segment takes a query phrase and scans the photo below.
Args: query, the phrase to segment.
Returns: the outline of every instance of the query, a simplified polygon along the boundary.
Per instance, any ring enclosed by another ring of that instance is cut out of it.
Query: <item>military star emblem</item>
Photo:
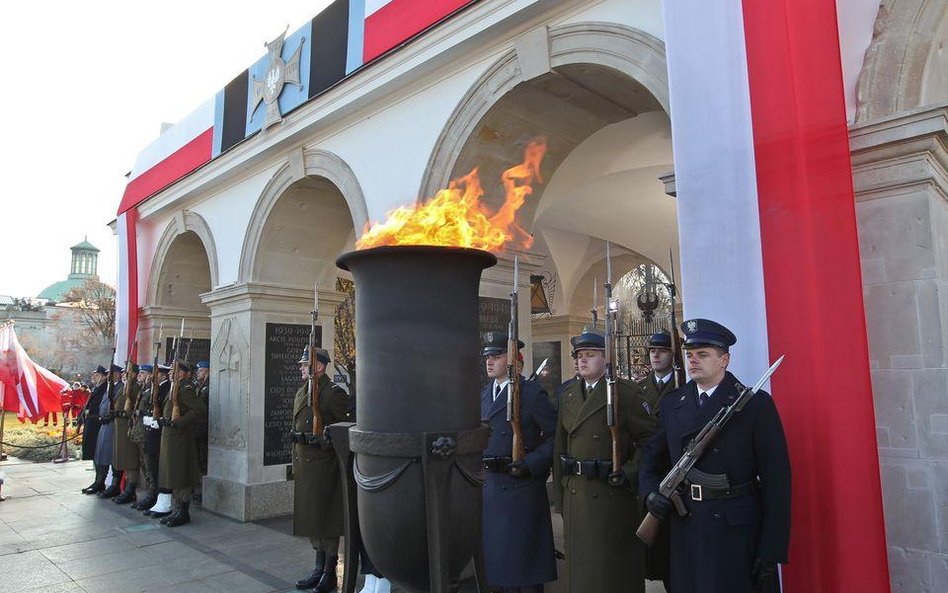
[[[262,101],[266,106],[266,114],[262,127],[263,131],[275,124],[282,122],[283,118],[278,102],[279,98],[286,84],[292,84],[302,89],[300,77],[300,57],[305,38],[302,38],[299,45],[289,60],[285,62],[282,58],[282,52],[286,30],[274,40],[264,45],[268,48],[269,64],[263,80],[253,79],[253,96],[251,104],[250,120]]]

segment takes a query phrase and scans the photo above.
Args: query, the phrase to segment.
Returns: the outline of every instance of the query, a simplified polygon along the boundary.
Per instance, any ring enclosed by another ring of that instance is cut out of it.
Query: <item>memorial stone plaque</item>
[[[509,329],[510,317],[510,303],[509,299],[489,297],[479,297],[479,317],[478,356],[483,345],[484,334],[491,331],[506,333]],[[484,386],[488,380],[482,359],[479,365],[478,381],[478,387]]]
[[[210,339],[192,338],[183,338],[178,341],[178,351],[177,356],[178,360],[184,360],[187,355],[187,362],[193,365],[199,361],[210,361]],[[172,364],[172,348],[174,337],[167,337],[164,351],[164,360],[166,365]]]
[[[265,331],[264,406],[264,465],[290,464],[292,445],[288,437],[293,425],[293,406],[295,393],[302,384],[298,362],[303,351],[309,341],[310,325],[267,323]],[[316,343],[321,344],[321,327],[317,327]]]
[[[554,398],[558,389],[562,382],[561,371],[561,343],[558,341],[547,341],[533,343],[533,368],[536,370],[546,357],[549,359],[546,366],[537,379],[546,390],[550,397]]]

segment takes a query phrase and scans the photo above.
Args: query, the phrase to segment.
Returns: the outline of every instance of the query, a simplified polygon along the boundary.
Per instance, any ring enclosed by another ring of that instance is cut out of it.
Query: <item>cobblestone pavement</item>
[[[34,592],[52,593],[81,592],[95,593],[176,592],[201,593],[258,593],[295,591],[293,584],[311,565],[314,555],[306,539],[292,536],[290,516],[244,524],[191,506],[192,523],[178,528],[166,528],[128,507],[79,492],[93,481],[91,462],[73,461],[63,464],[22,462],[12,458],[0,464],[6,479],[0,493],[7,499],[0,504],[0,591],[7,593]],[[562,522],[553,517],[558,548],[562,549]],[[565,593],[565,588],[559,583],[547,587],[548,593]],[[651,583],[647,593],[659,593],[663,590],[659,583]],[[565,569],[560,562],[561,577]]]

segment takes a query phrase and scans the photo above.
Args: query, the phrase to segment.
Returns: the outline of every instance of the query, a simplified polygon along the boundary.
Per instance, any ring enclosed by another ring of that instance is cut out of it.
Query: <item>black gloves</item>
[[[170,419],[167,419],[161,416],[158,420],[159,427],[175,427],[174,421]]]
[[[753,562],[752,573],[752,578],[754,587],[756,591],[767,592],[774,590],[774,586],[777,576],[777,562],[758,558]]]
[[[666,497],[656,491],[649,494],[646,500],[646,508],[651,514],[660,519],[666,519],[672,508],[672,502]]]
[[[512,462],[509,469],[509,474],[515,478],[526,479],[530,479],[532,475],[529,468],[524,461]]]

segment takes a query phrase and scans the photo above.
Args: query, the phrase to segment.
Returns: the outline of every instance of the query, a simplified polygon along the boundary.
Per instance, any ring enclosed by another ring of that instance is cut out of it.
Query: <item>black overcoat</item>
[[[99,421],[99,408],[102,400],[106,393],[108,386],[108,381],[104,381],[94,388],[84,408],[82,447],[82,460],[93,460],[95,455],[96,445],[101,424]]]
[[[546,484],[551,469],[557,416],[553,403],[541,384],[521,378],[521,424],[526,455],[525,462],[532,476],[526,479],[516,478],[504,473],[485,472],[483,503],[483,551],[488,584],[493,586],[516,587],[535,585],[557,580],[549,499]],[[506,418],[507,404],[507,387],[494,400],[492,391],[494,384],[492,380],[481,391],[481,418],[490,428],[490,436],[484,457],[510,457],[512,453],[512,429]]]
[[[712,474],[726,474],[732,487],[758,479],[761,486],[746,496],[699,501],[682,496],[691,514],[683,518],[671,512],[671,593],[752,593],[751,570],[755,558],[786,563],[790,531],[790,462],[783,430],[776,407],[769,394],[761,391],[752,397],[744,409],[732,418],[696,466],[701,471]],[[640,490],[643,495],[656,491],[672,460],[677,460],[692,437],[724,406],[734,401],[738,394],[737,380],[729,371],[706,404],[699,407],[697,386],[693,381],[664,397],[661,405],[659,430],[647,444],[640,471]]]

